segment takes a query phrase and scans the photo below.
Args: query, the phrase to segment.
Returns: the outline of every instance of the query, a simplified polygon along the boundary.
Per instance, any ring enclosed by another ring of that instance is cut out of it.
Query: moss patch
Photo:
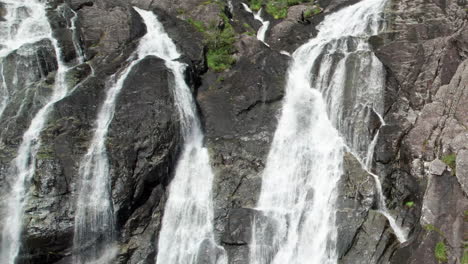
[[[311,17],[315,15],[320,13],[321,11],[321,9],[317,6],[314,7],[309,9],[308,9],[305,11],[304,11],[303,15],[306,19]]]
[[[434,253],[435,255],[436,260],[440,263],[443,263],[448,261],[447,253],[447,249],[445,243],[443,242],[438,242],[435,247]]]
[[[221,28],[215,27],[208,31],[210,32],[207,36],[207,45],[208,49],[207,54],[207,63],[209,68],[215,71],[223,71],[231,67],[235,62],[235,60],[232,55],[235,51],[234,44],[236,35],[234,30],[230,23],[228,18],[223,14],[221,16],[224,22],[224,26]]]
[[[456,155],[455,153],[451,153],[453,154],[446,155],[442,157],[442,161],[448,166],[451,168],[453,173],[455,174],[456,172]]]
[[[286,17],[289,7],[292,6],[297,5],[302,3],[313,2],[313,0],[250,0],[249,5],[252,10],[257,11],[264,6],[266,7],[266,11],[276,19],[281,19]]]
[[[461,260],[462,264],[468,264],[468,250],[465,249],[464,254],[463,252],[462,262]]]

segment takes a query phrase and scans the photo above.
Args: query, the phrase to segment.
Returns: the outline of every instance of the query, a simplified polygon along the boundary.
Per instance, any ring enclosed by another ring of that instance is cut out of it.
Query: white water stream
[[[214,236],[213,226],[212,184],[213,178],[207,149],[203,145],[203,135],[197,114],[195,103],[190,89],[185,82],[184,74],[186,65],[176,60],[181,56],[174,43],[165,32],[163,26],[153,13],[135,8],[143,18],[149,30],[154,31],[154,45],[156,52],[156,56],[164,60],[174,76],[174,85],[173,90],[175,103],[180,117],[181,130],[184,142],[183,149],[177,164],[174,178],[171,182],[169,189],[169,195],[166,205],[158,245],[157,264],[193,264],[197,263],[212,264],[222,264],[227,263],[224,249],[216,244]]]
[[[57,41],[53,36],[46,14],[46,6],[41,2],[35,0],[19,1],[6,0],[8,1],[2,1],[5,5],[6,13],[5,22],[0,23],[1,46],[0,57],[3,59],[6,55],[28,43],[33,43],[45,39],[49,39],[53,45],[57,59],[58,68],[56,74],[53,92],[47,102],[35,115],[23,136],[16,157],[12,162],[8,171],[9,177],[13,181],[6,205],[6,209],[7,213],[2,231],[0,254],[0,263],[13,264],[18,254],[20,248],[22,227],[23,223],[24,208],[28,198],[28,194],[31,180],[35,172],[36,159],[36,155],[40,146],[40,134],[47,121],[48,115],[52,109],[53,105],[67,95],[68,88],[65,81],[65,75],[69,68],[63,63]],[[3,78],[4,86],[6,80]]]
[[[108,89],[105,100],[97,116],[94,135],[87,152],[80,164],[80,175],[81,181],[75,219],[74,253],[74,263],[78,264],[85,263],[112,263],[117,252],[115,245],[115,220],[111,198],[111,190],[109,172],[109,165],[105,143],[109,126],[114,116],[116,100],[122,88],[127,77],[135,65],[146,57],[151,55],[166,59],[178,58],[179,54],[172,50],[172,47],[167,45],[165,37],[161,37],[161,27],[152,13],[135,8],[142,17],[147,27],[147,33],[140,41],[136,51],[129,60],[129,65],[124,71],[113,76]]]
[[[253,12],[247,4],[243,3],[242,4],[242,5],[247,12],[253,14],[255,20],[258,20],[262,25],[259,29],[257,33],[257,39],[264,43],[265,45],[269,46],[265,41],[266,33],[271,22],[263,20],[262,16],[261,18],[262,9],[261,9],[257,12]]]
[[[8,90],[4,66],[4,60],[7,55],[24,45],[29,43],[33,43],[46,38],[50,37],[50,26],[45,16],[45,11],[40,2],[33,0],[24,1],[10,0],[2,0],[3,6],[5,12],[4,21],[0,23],[0,64],[1,68],[0,107],[0,119],[7,105],[10,98],[10,91]]]
[[[368,131],[368,125],[373,111],[381,115],[383,111],[384,67],[373,54],[367,42],[368,37],[377,34],[382,28],[382,13],[386,0],[365,0],[327,16],[318,27],[319,35],[294,51],[292,64],[289,69],[285,97],[281,115],[263,175],[263,183],[257,209],[263,212],[262,221],[255,222],[250,252],[250,264],[301,264],[305,263],[318,264],[337,264],[336,248],[337,232],[335,224],[336,198],[336,185],[343,172],[342,163],[344,151],[350,150],[364,165],[369,154],[374,138]],[[380,208],[388,218],[400,240],[402,231],[389,216],[383,204]],[[382,196],[380,182],[376,181],[376,187]]]

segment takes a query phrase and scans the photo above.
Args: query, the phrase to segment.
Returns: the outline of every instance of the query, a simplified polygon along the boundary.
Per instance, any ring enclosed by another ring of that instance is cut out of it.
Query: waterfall
[[[131,55],[125,70],[112,76],[108,86],[110,87],[107,91],[105,100],[98,113],[95,125],[95,131],[90,145],[80,164],[79,172],[81,181],[78,193],[77,206],[75,218],[74,263],[111,263],[117,252],[115,241],[116,236],[114,211],[111,196],[111,187],[109,173],[109,163],[105,144],[109,126],[114,116],[116,100],[131,70],[144,58],[152,55],[167,59],[178,58],[179,54],[169,46],[161,40],[161,30],[150,12],[136,9],[142,17],[147,27],[147,33],[140,41],[135,53]]]
[[[182,264],[196,263],[223,264],[227,262],[224,250],[216,244],[214,236],[213,221],[212,188],[213,174],[211,170],[208,151],[203,146],[203,135],[191,91],[185,82],[184,73],[187,66],[177,60],[180,56],[174,43],[165,32],[163,26],[152,12],[145,11],[135,8],[143,18],[147,26],[154,34],[156,56],[164,60],[174,76],[174,85],[173,89],[174,99],[180,118],[181,131],[184,142],[182,152],[177,164],[174,178],[169,186],[169,195],[166,205],[158,245],[157,264],[175,263]]]
[[[300,47],[293,53],[293,62],[289,69],[285,96],[282,112],[263,174],[263,183],[257,208],[264,216],[261,222],[254,221],[252,240],[250,248],[250,264],[280,263],[297,264],[307,263],[318,264],[337,264],[336,246],[337,234],[335,220],[337,183],[343,173],[342,160],[344,151],[351,151],[363,164],[372,158],[373,148],[372,143],[378,135],[373,136],[369,131],[369,123],[373,113],[382,115],[383,111],[384,73],[383,66],[372,52],[367,41],[370,36],[378,33],[383,27],[381,16],[386,0],[365,0],[327,16],[318,27],[319,33],[316,37]],[[393,218],[389,218],[392,227],[396,227]],[[380,181],[376,187],[381,192]],[[398,227],[395,233],[400,236]]]
[[[23,222],[24,208],[28,198],[28,193],[32,178],[35,172],[36,156],[41,143],[40,138],[40,134],[47,121],[48,115],[52,109],[53,105],[67,95],[67,88],[65,80],[65,75],[69,68],[63,63],[57,41],[53,36],[46,14],[46,9],[45,5],[38,1],[33,0],[25,1],[17,1],[9,0],[2,2],[6,5],[7,15],[5,18],[6,22],[1,23],[0,34],[2,36],[0,56],[2,60],[8,54],[26,44],[36,42],[43,39],[48,39],[52,42],[56,55],[58,67],[55,79],[53,92],[46,103],[34,116],[28,128],[22,137],[22,141],[17,151],[17,155],[11,163],[8,172],[8,178],[14,181],[11,185],[11,189],[6,202],[7,211],[2,232],[0,254],[0,263],[13,264],[18,254],[20,247],[20,240]],[[3,81],[3,89],[6,89],[5,84],[5,78],[2,73]]]
[[[255,20],[258,20],[262,25],[259,29],[257,33],[257,39],[264,43],[265,45],[269,46],[265,41],[266,33],[270,24],[270,22],[268,21],[263,20],[263,19],[261,16],[262,9],[261,9],[257,12],[254,13],[247,4],[243,3],[242,4],[242,5],[247,12],[253,14]]]
[[[85,59],[84,52],[84,51],[81,47],[80,42],[80,38],[79,33],[77,29],[78,15],[71,7],[65,4],[64,4],[59,7],[59,8],[62,13],[62,15],[67,21],[68,23],[67,16],[69,11],[72,15],[68,26],[72,32],[72,40],[78,63],[79,64],[83,63]]]
[[[49,37],[50,33],[50,26],[45,16],[45,11],[41,4],[33,0],[26,1],[8,0],[2,0],[6,14],[3,18],[5,19],[0,24],[0,76],[1,80],[0,87],[0,118],[1,118],[10,98],[10,92],[8,89],[5,73],[4,63],[5,57],[22,46],[29,43],[33,43]]]

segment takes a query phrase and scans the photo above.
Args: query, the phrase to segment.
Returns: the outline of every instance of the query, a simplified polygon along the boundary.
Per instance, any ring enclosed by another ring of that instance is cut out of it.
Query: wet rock
[[[367,217],[370,210],[374,203],[375,187],[375,181],[372,176],[365,171],[357,159],[351,153],[346,153],[344,157],[344,174],[338,183],[338,202],[337,217],[336,221],[338,229],[338,234],[337,249],[339,258],[341,258],[349,251],[356,236]]]
[[[338,263],[343,264],[381,263],[388,263],[388,250],[394,249],[396,244],[395,238],[386,224],[387,219],[377,211],[369,211],[364,223],[361,225],[352,241],[352,247],[339,259]]]
[[[197,99],[201,112],[201,119],[204,124],[208,147],[210,151],[212,164],[215,175],[213,188],[215,204],[215,226],[219,237],[223,231],[230,208],[253,207],[259,194],[261,180],[259,175],[264,166],[269,147],[276,124],[276,117],[284,92],[284,76],[287,67],[288,57],[271,50],[254,37],[245,36],[236,44],[239,51],[238,60],[231,70],[221,73],[207,73],[202,80],[202,85],[198,90]]]
[[[49,9],[47,14],[52,30],[54,38],[56,39],[59,45],[61,53],[62,58],[64,62],[70,62],[78,56],[78,55],[73,42],[73,34],[76,34],[72,30],[72,25],[71,20],[75,15],[67,5],[62,5],[54,9]]]
[[[119,56],[122,51],[133,48],[130,44],[145,34],[145,26],[140,17],[126,1],[98,1],[91,5],[83,5],[78,12],[83,41],[85,52],[89,58],[96,56],[99,61],[105,58],[109,61]]]
[[[274,224],[269,217],[265,215],[260,211],[248,208],[231,209],[226,222],[226,226],[221,240],[228,254],[228,259],[230,264],[238,264],[245,263],[249,258],[249,245],[252,239],[254,230],[262,230],[265,239],[261,242],[267,245],[271,245],[272,234],[272,230],[274,230]]]
[[[463,235],[466,230],[465,213],[468,206],[468,201],[455,177],[452,176],[450,172],[446,172],[441,176],[430,176],[426,193],[424,197],[424,201],[421,219],[421,225],[423,228],[417,230],[416,234],[414,235],[415,239],[411,245],[398,251],[392,259],[392,263],[409,263],[413,264],[420,263],[426,263],[435,264],[440,262],[435,257],[435,252],[436,244],[440,242],[444,243],[447,248],[447,263],[460,263],[463,253],[463,244],[464,239]]]
[[[181,60],[190,66],[187,70],[192,76],[187,77],[187,81],[192,82],[191,84],[193,88],[198,85],[197,77],[207,71],[204,55],[204,34],[194,29],[193,25],[185,21],[169,15],[165,10],[157,9],[150,9],[157,15],[159,20],[163,25],[165,30],[175,44],[182,55]]]
[[[132,259],[133,264],[155,255],[153,243],[158,240],[153,240],[159,231],[160,224],[148,226],[151,221],[160,223],[162,214],[153,214],[153,210],[161,210],[164,206],[163,199],[165,187],[170,181],[178,154],[180,145],[178,115],[174,103],[172,88],[173,74],[167,69],[163,60],[153,57],[147,57],[138,63],[131,71],[126,80],[116,103],[117,108],[108,132],[107,146],[111,170],[112,194],[118,229],[123,229],[122,236],[122,242],[135,252],[130,252],[127,257]],[[135,248],[134,243],[138,243],[139,247]]]
[[[2,128],[0,135],[0,161],[5,167],[9,167],[9,163],[14,157],[17,148],[21,142],[23,133],[28,127],[34,114],[44,105],[54,89],[53,83],[57,66],[54,50],[53,46],[49,40],[42,40],[38,42],[24,45],[4,58],[2,62],[2,75],[5,79],[2,80],[2,88],[4,85],[8,92],[8,100],[0,121]],[[14,179],[4,179],[0,185],[5,185]],[[8,173],[2,175],[2,177],[7,177]]]
[[[3,3],[0,3],[0,22],[3,21],[5,21],[5,18],[4,18],[7,14],[6,8],[5,8]]]
[[[260,213],[254,209],[242,208],[232,209],[229,214],[228,219],[224,233],[222,238],[222,242],[226,244],[233,245],[246,245],[250,243],[252,236],[252,229],[256,215]]]

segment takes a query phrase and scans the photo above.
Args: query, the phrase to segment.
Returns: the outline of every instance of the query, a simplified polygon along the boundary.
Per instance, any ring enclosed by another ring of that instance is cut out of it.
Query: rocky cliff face
[[[257,214],[254,208],[261,187],[261,175],[275,128],[284,92],[285,77],[290,57],[281,51],[291,52],[316,34],[316,27],[324,16],[357,1],[331,0],[318,1],[321,12],[310,17],[306,11],[314,4],[298,4],[289,8],[286,18],[276,19],[270,14],[265,15],[272,25],[267,34],[268,47],[253,36],[260,25],[241,5],[241,1],[169,0],[50,0],[48,15],[66,62],[78,61],[73,43],[73,34],[68,26],[76,11],[78,40],[86,62],[75,67],[66,78],[73,92],[55,105],[41,137],[41,146],[24,220],[23,244],[18,263],[50,264],[71,262],[74,216],[79,164],[88,146],[97,112],[103,100],[110,76],[124,70],[139,39],[146,31],[145,25],[131,6],[153,11],[163,23],[167,32],[184,55],[181,59],[189,65],[186,76],[197,102],[214,171],[215,227],[217,239],[227,250],[231,263],[246,263],[251,234],[250,223]],[[375,171],[381,178],[389,207],[409,233],[410,240],[400,246],[385,217],[375,211],[375,186],[372,178],[350,154],[345,157],[345,174],[339,184],[338,230],[340,263],[394,263],[398,264],[467,263],[468,255],[463,248],[468,238],[468,5],[465,0],[390,0],[386,9],[386,30],[370,40],[387,73],[385,121],[374,157]],[[182,142],[171,88],[173,77],[161,59],[149,57],[140,62],[130,73],[118,98],[117,106],[106,143],[111,167],[112,197],[117,219],[119,253],[115,263],[154,263],[167,193]],[[15,91],[0,122],[2,129],[0,136],[0,197],[6,194],[12,180],[7,177],[8,165],[14,157],[23,133],[51,90],[57,65],[51,43],[42,41],[8,55],[5,70],[8,87],[19,80],[35,85],[14,85],[25,89]],[[214,70],[210,61],[210,31],[232,30],[231,55],[235,62],[224,70]],[[36,64],[27,66],[28,56],[37,56]],[[74,12],[63,12],[63,6],[69,7]],[[0,24],[3,12],[0,4]]]

